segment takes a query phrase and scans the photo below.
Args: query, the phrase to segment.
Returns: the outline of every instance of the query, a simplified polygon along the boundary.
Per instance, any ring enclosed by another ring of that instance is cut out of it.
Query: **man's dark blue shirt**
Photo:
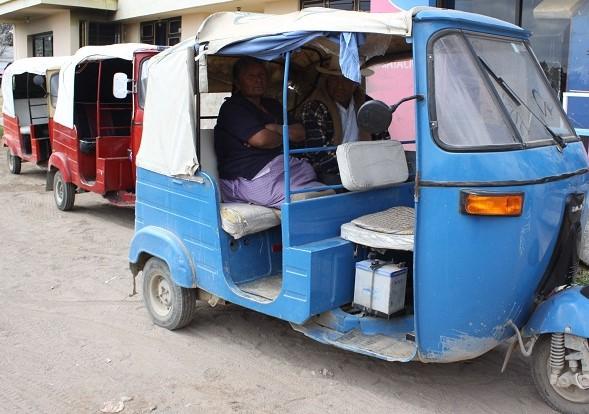
[[[251,180],[271,160],[282,153],[282,147],[271,149],[261,149],[250,146],[247,142],[252,136],[263,129],[266,124],[282,124],[282,106],[277,100],[262,98],[261,104],[267,112],[261,110],[239,93],[235,93],[225,101],[221,107],[214,131],[215,151],[217,156],[219,177],[223,179],[233,179],[241,177]]]

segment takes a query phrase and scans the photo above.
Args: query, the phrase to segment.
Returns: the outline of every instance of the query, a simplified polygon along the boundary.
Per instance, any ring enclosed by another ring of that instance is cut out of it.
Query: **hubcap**
[[[157,275],[152,278],[149,288],[149,295],[153,310],[159,317],[166,317],[170,313],[172,306],[172,293],[168,282],[162,275]]]
[[[560,396],[568,401],[578,403],[585,404],[589,403],[589,390],[585,390],[581,389],[575,385],[571,385],[567,387],[563,387],[556,385],[551,385],[552,387]],[[551,362],[547,361],[547,372],[548,378],[550,378],[551,370],[550,363]]]
[[[54,189],[55,199],[58,205],[61,205],[63,201],[64,197],[64,191],[65,193],[64,185],[63,181],[58,179],[54,184],[55,190]]]

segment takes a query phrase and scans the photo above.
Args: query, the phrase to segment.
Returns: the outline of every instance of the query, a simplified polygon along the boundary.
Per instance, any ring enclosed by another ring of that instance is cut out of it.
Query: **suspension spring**
[[[565,339],[563,333],[553,333],[551,337],[550,360],[550,365],[553,371],[560,372],[564,369],[565,361]]]

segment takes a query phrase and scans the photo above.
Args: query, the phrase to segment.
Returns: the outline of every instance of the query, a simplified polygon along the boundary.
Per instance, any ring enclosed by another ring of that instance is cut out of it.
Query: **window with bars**
[[[174,17],[176,18],[164,19],[155,21],[143,22],[140,26],[140,37],[142,43],[153,44],[163,46],[173,46],[181,41],[181,17]]]
[[[38,57],[53,56],[53,32],[48,32],[44,33],[38,34],[32,36],[32,42],[33,56]]]
[[[370,10],[370,0],[301,0],[300,5],[301,9],[312,7],[323,7],[344,10],[362,11],[369,12]]]
[[[120,43],[121,41],[121,24],[117,23],[91,22],[84,21],[80,21],[80,47],[91,45],[106,45]]]

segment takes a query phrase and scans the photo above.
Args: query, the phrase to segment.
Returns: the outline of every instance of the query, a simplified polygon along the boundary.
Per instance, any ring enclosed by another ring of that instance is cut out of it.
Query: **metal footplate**
[[[393,337],[380,334],[368,335],[357,329],[342,333],[318,324],[312,320],[303,325],[291,324],[294,329],[319,342],[335,346],[339,348],[355,352],[389,361],[394,361],[405,362],[413,360],[416,356],[417,350],[415,343],[404,338]]]

